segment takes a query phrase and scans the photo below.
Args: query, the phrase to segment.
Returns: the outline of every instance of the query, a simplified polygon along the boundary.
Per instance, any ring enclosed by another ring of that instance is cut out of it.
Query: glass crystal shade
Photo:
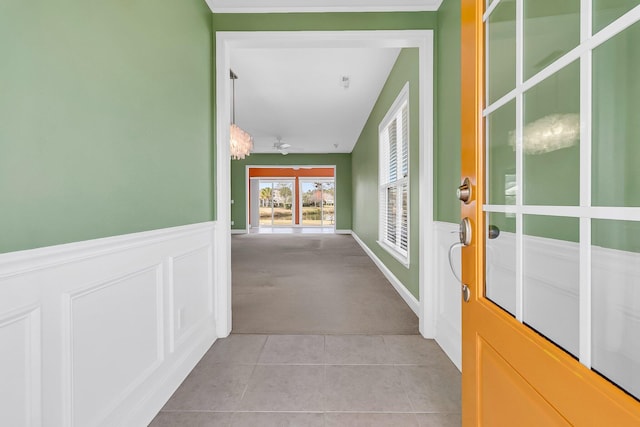
[[[230,128],[230,149],[231,157],[236,160],[240,159],[244,159],[249,154],[253,148],[253,141],[252,137],[238,126],[236,124],[232,124]]]

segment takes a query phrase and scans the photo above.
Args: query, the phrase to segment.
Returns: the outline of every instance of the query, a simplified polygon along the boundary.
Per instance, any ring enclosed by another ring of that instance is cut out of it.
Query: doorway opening
[[[299,233],[312,234],[317,233],[326,234],[335,232],[337,221],[335,165],[327,166],[259,166],[246,166],[247,204],[247,233],[265,233],[292,234]]]
[[[228,83],[228,72],[231,66],[231,54],[234,50],[291,47],[314,48],[367,48],[418,48],[419,104],[420,117],[418,123],[418,165],[419,187],[423,189],[418,200],[419,222],[417,233],[419,258],[418,265],[419,300],[414,305],[419,318],[419,330],[424,337],[431,338],[435,337],[435,320],[436,282],[433,252],[434,233],[433,226],[433,36],[433,30],[379,30],[373,31],[294,31],[216,32],[216,141],[229,141],[230,108],[231,92]],[[227,336],[231,330],[231,233],[220,233],[220,249],[216,254],[216,270],[214,279],[218,285],[216,315],[218,336]],[[229,230],[231,225],[231,179],[228,144],[218,142],[216,149],[216,217],[220,230]],[[340,182],[336,180],[336,198],[334,202],[336,222],[340,224]]]

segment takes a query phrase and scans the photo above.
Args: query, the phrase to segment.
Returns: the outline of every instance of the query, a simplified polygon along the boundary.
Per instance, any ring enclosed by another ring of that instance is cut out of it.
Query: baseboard
[[[335,232],[335,234],[346,235],[351,235],[353,234],[352,230],[346,229],[336,229]]]
[[[158,413],[199,361],[215,342],[217,339],[215,331],[215,326],[205,334],[202,334],[191,350],[182,356],[180,360],[175,363],[168,372],[148,394],[146,397],[141,400],[137,406],[121,425],[141,426],[147,425]]]
[[[420,310],[420,303],[408,290],[400,281],[360,238],[358,236],[355,232],[351,232],[351,234],[356,241],[362,248],[365,252],[372,260],[389,281],[397,292],[412,310],[419,318],[421,317]]]
[[[247,231],[244,229],[231,229],[231,233],[232,235],[239,234],[247,234]]]

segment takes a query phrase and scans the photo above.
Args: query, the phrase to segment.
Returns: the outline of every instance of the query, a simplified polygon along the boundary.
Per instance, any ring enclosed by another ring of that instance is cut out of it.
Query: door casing
[[[430,191],[423,191],[419,200],[420,219],[419,224],[420,269],[419,286],[420,294],[419,329],[423,337],[435,338],[435,272],[433,239],[433,138],[434,120],[433,107],[434,95],[433,86],[434,30],[366,30],[362,31],[221,31],[215,33],[216,58],[216,141],[229,141],[229,134],[231,90],[228,84],[228,71],[230,67],[230,56],[232,49],[281,47],[285,46],[296,47],[314,46],[319,47],[413,47],[419,50],[419,97],[420,119],[419,128],[420,166],[419,171],[420,187]],[[215,256],[216,260],[215,281],[220,284],[216,297],[217,329],[219,337],[226,337],[231,331],[231,244],[230,233],[221,232]],[[219,230],[230,230],[230,156],[228,144],[216,143],[216,223]]]

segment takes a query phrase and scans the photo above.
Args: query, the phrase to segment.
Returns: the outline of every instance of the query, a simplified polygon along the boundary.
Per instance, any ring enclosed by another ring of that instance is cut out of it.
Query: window
[[[378,243],[397,259],[407,266],[409,265],[409,118],[409,84],[407,83],[400,93],[379,127],[379,238]]]

